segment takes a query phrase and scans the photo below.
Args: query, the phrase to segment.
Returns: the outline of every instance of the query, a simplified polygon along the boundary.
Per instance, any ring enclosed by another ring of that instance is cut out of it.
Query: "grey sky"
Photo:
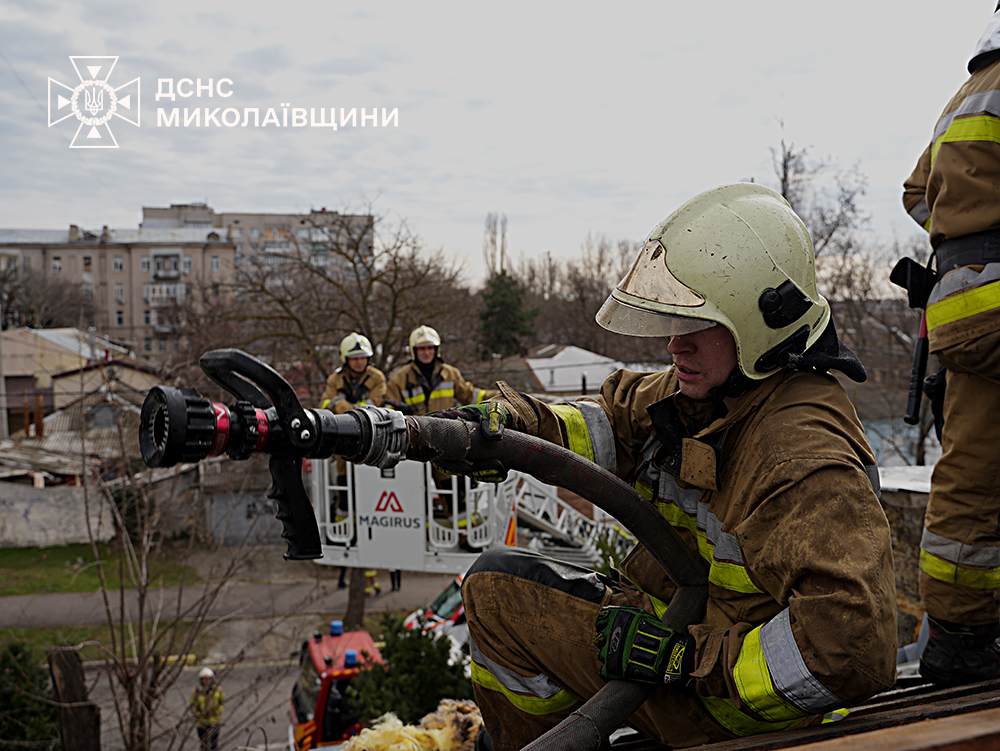
[[[507,213],[512,253],[573,255],[588,231],[638,240],[686,198],[713,185],[752,178],[767,183],[772,179],[768,147],[778,144],[783,119],[786,139],[847,166],[858,163],[871,182],[863,206],[873,216],[873,229],[888,242],[917,230],[900,207],[901,185],[923,148],[945,103],[966,76],[965,64],[996,3],[992,0],[888,2],[636,2],[632,3],[506,2],[502,4],[302,1],[258,2],[0,0],[0,228],[136,227],[143,207],[204,200],[217,210],[284,212],[360,208],[364,197],[377,199],[378,208],[406,221],[428,244],[464,261],[471,280],[480,275],[483,217],[489,210]],[[141,77],[142,127],[112,119],[118,150],[68,149],[78,123],[74,118],[47,128],[47,78],[76,86],[70,55],[118,55],[112,86]],[[157,107],[260,108],[260,115],[287,102],[293,107],[398,108],[398,127],[315,128],[157,127]],[[158,78],[232,79],[233,96],[155,101]]]

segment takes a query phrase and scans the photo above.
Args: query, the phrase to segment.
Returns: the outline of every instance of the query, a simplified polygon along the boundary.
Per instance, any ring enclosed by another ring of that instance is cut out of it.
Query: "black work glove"
[[[604,607],[599,611],[595,625],[597,633],[594,644],[600,648],[599,656],[602,662],[600,674],[604,680],[615,679],[657,684],[670,684],[684,679],[690,674],[694,660],[694,639],[689,635],[664,626],[654,615],[636,607]]]
[[[504,404],[499,402],[483,402],[483,403],[434,412],[427,416],[448,419],[458,419],[477,424],[482,434],[489,440],[502,440],[504,430],[512,425],[512,416]],[[450,474],[466,475],[477,481],[495,483],[504,481],[507,477],[507,469],[499,460],[493,459],[476,462],[458,461],[440,459],[433,462],[433,465]]]
[[[414,414],[414,410],[412,406],[403,402],[386,401],[385,404],[388,408],[395,409],[405,415],[410,416]]]

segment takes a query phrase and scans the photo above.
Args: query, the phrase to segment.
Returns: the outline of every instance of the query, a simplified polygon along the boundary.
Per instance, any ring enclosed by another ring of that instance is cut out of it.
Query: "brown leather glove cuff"
[[[539,419],[538,410],[528,397],[515,390],[504,381],[498,381],[496,385],[500,392],[500,396],[491,400],[505,403],[513,418],[512,429],[531,435],[537,435]]]

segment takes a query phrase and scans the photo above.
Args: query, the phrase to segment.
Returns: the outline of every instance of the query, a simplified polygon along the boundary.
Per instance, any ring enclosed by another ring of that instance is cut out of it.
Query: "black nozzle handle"
[[[278,507],[276,517],[283,525],[282,537],[287,541],[288,549],[284,556],[285,560],[303,560],[323,558],[320,534],[313,508],[306,493],[302,480],[302,459],[272,456],[269,462],[269,468],[273,483],[272,488],[267,497],[274,500]]]
[[[256,407],[266,409],[272,405],[276,408],[278,420],[286,432],[288,440],[294,448],[305,453],[317,442],[316,430],[304,429],[312,424],[290,384],[276,371],[265,363],[243,351],[235,349],[219,349],[206,352],[200,360],[201,369],[217,384]]]

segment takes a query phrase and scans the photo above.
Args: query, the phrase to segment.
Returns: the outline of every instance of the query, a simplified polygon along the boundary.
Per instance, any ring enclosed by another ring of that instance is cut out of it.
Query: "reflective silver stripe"
[[[916,222],[922,226],[932,217],[927,203],[926,198],[922,198],[908,213]]]
[[[589,434],[594,455],[594,462],[611,473],[615,472],[617,467],[616,454],[616,446],[614,432],[605,411],[598,403],[587,401],[579,401],[570,403],[581,412]]]
[[[659,472],[658,493],[660,500],[672,501],[687,514],[698,518],[698,526],[704,529],[704,518],[699,506],[704,505],[707,514],[707,504],[698,503],[703,493],[702,489],[693,487],[688,489],[683,489],[678,486],[674,477],[667,472]]]
[[[936,303],[949,296],[963,291],[967,289],[1000,280],[1000,263],[994,262],[986,265],[981,272],[977,272],[973,269],[966,267],[960,268],[947,273],[934,287],[927,303],[928,306]]]
[[[528,694],[543,699],[550,698],[561,691],[561,687],[556,684],[546,675],[541,673],[535,676],[522,676],[485,657],[471,638],[469,639],[471,659],[487,669],[497,680],[500,684],[509,690],[524,694]]]
[[[762,627],[760,632],[761,648],[774,684],[781,694],[803,711],[809,714],[819,714],[844,704],[841,700],[818,681],[807,668],[795,640],[790,623],[789,609],[787,608]]]
[[[961,102],[955,110],[942,116],[936,124],[932,140],[935,141],[946,132],[956,118],[962,116],[983,113],[1000,117],[1000,90],[990,90],[971,95]]]
[[[745,566],[740,546],[734,535],[723,531],[721,520],[709,508],[709,504],[701,500],[704,490],[697,488],[683,489],[678,486],[674,477],[668,473],[660,472],[658,491],[660,500],[672,501],[685,513],[696,518],[696,527],[705,532],[707,541],[714,547],[713,557],[718,560],[734,562]]]
[[[722,531],[722,523],[715,514],[707,510],[707,504],[698,504],[704,506],[706,519],[704,528],[708,542],[714,546],[714,558],[718,560],[734,562],[741,565],[745,565],[741,550],[735,536]],[[701,508],[699,508],[699,527],[701,527]]]
[[[1000,546],[974,546],[950,540],[934,533],[924,528],[920,545],[921,549],[939,558],[959,566],[983,568],[1000,568]]]

